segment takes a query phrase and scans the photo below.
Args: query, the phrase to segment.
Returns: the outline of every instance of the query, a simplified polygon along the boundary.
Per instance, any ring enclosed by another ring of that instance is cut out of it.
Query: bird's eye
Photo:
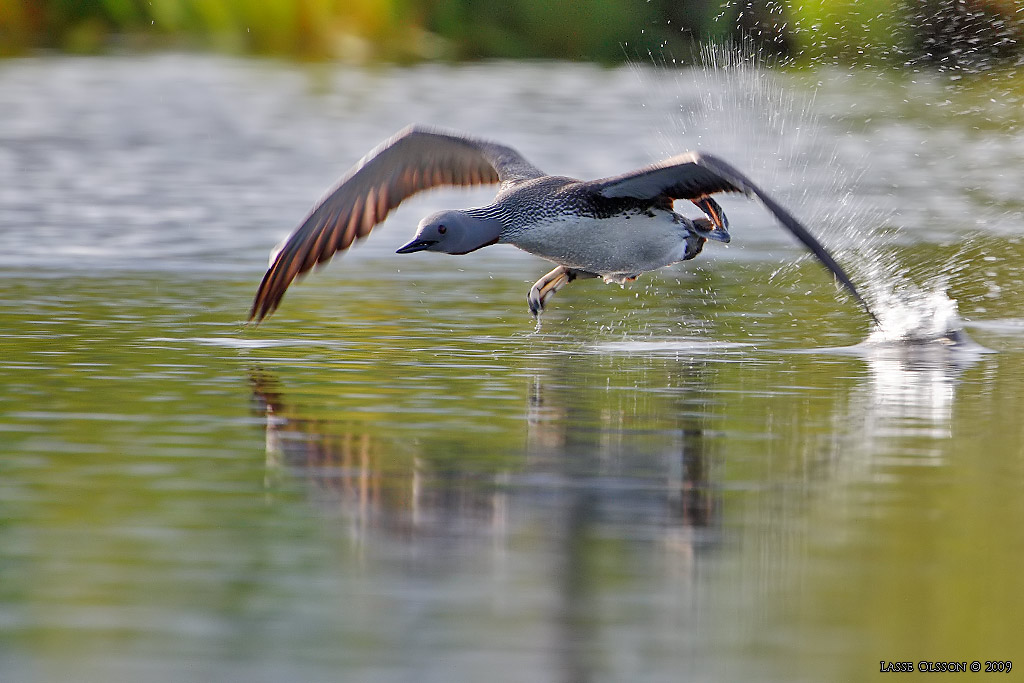
[[[443,225],[439,225],[441,226],[438,226],[438,233],[444,235],[447,231],[447,227]]]

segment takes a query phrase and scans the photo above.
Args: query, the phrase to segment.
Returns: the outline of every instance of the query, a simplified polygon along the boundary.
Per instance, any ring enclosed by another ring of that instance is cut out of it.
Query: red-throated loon
[[[496,198],[486,207],[437,212],[421,221],[414,239],[397,251],[403,254],[426,250],[462,255],[491,244],[507,243],[558,264],[532,287],[528,297],[529,309],[538,316],[550,296],[577,277],[601,277],[610,282],[630,281],[642,273],[695,257],[708,239],[729,242],[728,222],[720,207],[709,195],[720,192],[739,192],[760,200],[784,227],[791,231],[836,277],[877,322],[845,271],[797,219],[731,165],[711,155],[689,152],[622,175],[590,181],[546,175],[508,146],[441,130],[412,125],[377,147],[355,165],[311,212],[275,255],[253,301],[249,319],[261,320],[276,309],[290,283],[298,276],[364,237],[407,197],[436,186],[501,183]],[[690,200],[708,216],[692,220],[672,211],[676,199]]]

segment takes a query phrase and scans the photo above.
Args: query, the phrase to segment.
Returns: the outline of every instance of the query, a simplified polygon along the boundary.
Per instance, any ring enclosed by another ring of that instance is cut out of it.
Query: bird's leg
[[[730,242],[731,237],[728,231],[729,222],[724,212],[719,204],[708,195],[691,201],[710,218],[711,229],[700,231],[702,237],[726,243]],[[707,222],[699,219],[695,221],[695,226],[702,229]]]
[[[568,283],[578,278],[589,278],[598,277],[596,274],[564,267],[558,266],[538,280],[532,287],[528,296],[528,302],[531,313],[535,316],[539,316],[543,310],[547,300]]]

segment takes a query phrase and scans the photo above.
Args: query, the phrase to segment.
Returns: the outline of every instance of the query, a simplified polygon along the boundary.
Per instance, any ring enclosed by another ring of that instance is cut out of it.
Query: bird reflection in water
[[[705,437],[706,402],[685,378],[676,393],[584,389],[577,376],[591,374],[601,359],[566,362],[557,360],[528,382],[524,440],[510,440],[511,458],[488,461],[465,454],[436,452],[442,443],[422,434],[406,439],[372,423],[353,422],[287,396],[281,385],[265,370],[251,374],[255,410],[266,419],[268,476],[301,476],[330,510],[340,510],[360,545],[400,547],[405,557],[415,557],[415,575],[458,577],[460,585],[483,584],[508,595],[493,595],[502,614],[537,608],[545,636],[536,643],[566,680],[591,681],[613,655],[606,647],[615,630],[601,615],[609,562],[623,563],[622,570],[658,581],[670,576],[662,599],[675,603],[681,619],[696,607],[695,565],[702,550],[718,543],[721,508],[712,443]]]
[[[270,488],[284,476],[300,477],[309,482],[311,490],[323,505],[333,507],[349,522],[352,536],[360,541],[374,528],[402,537],[412,535],[432,536],[461,533],[469,528],[499,530],[503,525],[504,494],[492,477],[490,486],[484,485],[476,473],[445,468],[431,468],[424,460],[418,444],[407,442],[399,443],[365,423],[333,418],[312,406],[309,411],[320,413],[318,417],[306,416],[302,402],[288,402],[278,381],[265,371],[250,373],[254,411],[266,418],[266,481]]]
[[[501,528],[507,516],[507,494],[512,490],[519,499],[550,498],[553,492],[581,488],[593,490],[601,503],[601,518],[616,523],[638,523],[690,529],[712,529],[718,518],[718,496],[710,478],[713,470],[700,418],[680,416],[671,429],[660,428],[638,433],[628,427],[629,414],[598,402],[571,400],[572,385],[546,384],[534,377],[528,398],[525,456],[499,460],[493,468],[475,458],[462,463],[455,456],[424,451],[430,448],[424,440],[403,440],[371,423],[334,418],[317,406],[289,400],[279,381],[263,369],[250,373],[254,411],[266,419],[267,482],[272,487],[284,474],[307,478],[320,498],[337,503],[361,530],[372,526],[391,531],[430,534],[479,527]]]

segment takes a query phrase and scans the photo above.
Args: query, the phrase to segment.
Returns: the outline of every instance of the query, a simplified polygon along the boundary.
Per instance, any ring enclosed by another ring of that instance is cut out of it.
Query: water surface
[[[859,680],[873,674],[880,660],[1012,660],[1019,652],[1024,610],[1019,574],[1024,547],[1024,370],[1019,179],[1024,143],[1019,120],[996,103],[1013,97],[1010,86],[818,72],[752,77],[750,73],[661,72],[553,64],[316,71],[275,63],[186,56],[14,60],[0,64],[0,676],[17,681]],[[404,206],[368,242],[291,289],[278,313],[258,328],[242,323],[270,250],[349,164],[410,120],[438,124],[506,140],[546,170],[586,177],[609,175],[695,145],[719,152],[753,174],[805,218],[878,301],[898,306],[910,283],[954,297],[972,338],[995,354],[955,346],[867,344],[868,320],[756,205],[726,198],[735,242],[625,288],[577,281],[555,296],[538,331],[527,313],[525,293],[548,265],[502,246],[465,257],[392,254],[426,212],[487,201],[488,192],[434,192]]]

